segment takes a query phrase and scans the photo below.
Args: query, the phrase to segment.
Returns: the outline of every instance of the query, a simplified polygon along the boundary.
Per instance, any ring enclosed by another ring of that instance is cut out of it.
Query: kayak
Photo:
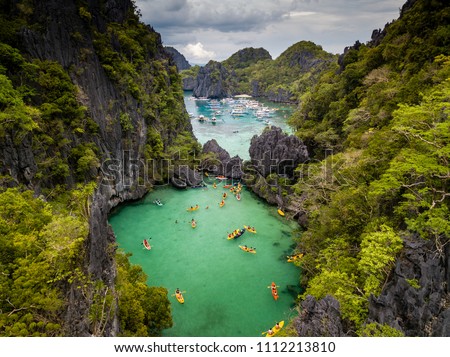
[[[148,239],[144,239],[143,242],[144,247],[148,250],[151,250],[151,247],[148,241],[146,240]]]
[[[302,253],[298,253],[300,254],[290,255],[292,256],[287,256],[287,262],[293,262],[303,257],[304,254]]]
[[[177,299],[179,303],[184,304],[184,298],[181,292],[179,293],[175,293],[176,299]]]
[[[223,207],[225,205],[225,201],[222,200],[219,204],[220,207]]]
[[[272,329],[273,333],[272,334],[266,333],[266,337],[272,337],[278,333],[282,328],[284,325],[284,321],[282,321],[278,323],[279,327],[278,328],[276,324],[273,328],[272,326]]]
[[[221,180],[225,180],[228,179],[224,176],[216,176],[216,179]]]
[[[192,221],[191,224],[192,228],[196,228],[196,221]]]
[[[238,230],[232,232],[234,233],[229,234],[227,238],[228,240],[235,239],[241,236],[245,231],[245,229],[242,229]]]
[[[272,295],[275,301],[276,300],[279,298],[279,297],[276,284],[273,282],[272,281],[271,287],[270,285]]]
[[[247,252],[251,253],[256,254],[256,249],[252,248],[247,248],[249,247],[239,245],[239,248],[246,252]]]
[[[227,196],[227,193],[223,193],[223,195],[222,196],[224,200]]]
[[[157,200],[154,200],[156,201],[152,201],[159,206],[163,206],[163,203],[161,201]]]
[[[222,187],[226,189],[227,188],[229,188],[233,186],[230,184],[226,185],[225,185]]]
[[[213,186],[213,188],[216,189],[217,187],[217,185],[214,181]]]
[[[277,210],[277,211],[280,216],[285,216],[285,213],[280,209]]]
[[[236,195],[236,198],[239,202],[241,199],[241,197],[239,193]]]
[[[256,235],[257,231],[255,229],[249,226],[244,225],[244,228],[248,231],[252,233],[255,233]]]
[[[194,211],[199,209],[199,205],[195,205],[197,206],[191,206],[191,207],[186,210],[188,211]]]

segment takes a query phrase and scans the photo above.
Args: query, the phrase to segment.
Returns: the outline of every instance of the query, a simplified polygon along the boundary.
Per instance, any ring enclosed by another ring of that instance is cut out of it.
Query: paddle
[[[186,293],[186,291],[180,291],[181,295],[182,294]],[[175,293],[173,294],[171,294],[171,296],[175,296],[177,294]]]

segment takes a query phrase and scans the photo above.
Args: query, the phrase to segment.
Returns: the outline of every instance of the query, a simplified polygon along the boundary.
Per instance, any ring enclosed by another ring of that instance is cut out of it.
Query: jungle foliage
[[[118,90],[122,108],[129,108],[130,101],[139,101],[138,112],[123,110],[116,112],[117,103],[104,103],[111,113],[117,112],[117,116],[107,116],[106,131],[121,130],[124,148],[133,141],[140,129],[137,117],[143,117],[147,128],[147,141],[139,154],[144,158],[158,160],[170,157],[175,152],[189,153],[199,147],[192,135],[184,106],[181,82],[175,68],[163,54],[159,34],[139,21],[139,13],[133,2],[123,22],[105,22],[102,30],[97,27],[85,1],[77,1],[78,14],[85,25],[82,30],[71,34],[74,47],[80,45],[80,66],[65,68],[58,62],[33,58],[23,52],[19,33],[24,27],[34,31],[45,31],[45,25],[35,13],[35,3],[28,1],[13,2],[4,0],[0,12],[0,147],[30,148],[34,156],[29,160],[37,166],[29,177],[23,178],[11,174],[11,162],[1,154],[0,200],[0,336],[64,336],[68,334],[67,317],[71,296],[78,296],[78,303],[89,306],[89,334],[101,336],[117,305],[121,334],[125,336],[159,336],[162,330],[172,325],[169,300],[166,289],[146,286],[146,277],[140,268],[130,264],[126,255],[120,252],[114,257],[116,247],[110,247],[111,260],[115,258],[118,272],[115,289],[106,286],[104,282],[94,279],[88,274],[85,260],[89,229],[88,225],[90,201],[96,186],[100,163],[105,155],[99,125],[93,118],[86,103],[86,95],[72,79],[90,68],[85,68],[95,52],[105,72]],[[89,37],[93,39],[94,48],[83,42]],[[102,11],[102,1],[97,10]]]
[[[417,0],[412,7],[402,11],[401,17],[387,27],[385,36],[378,45],[366,44],[351,48],[341,57],[341,70],[325,72],[317,84],[301,98],[302,106],[290,121],[297,129],[297,134],[312,150],[314,161],[298,167],[299,180],[295,186],[296,193],[303,197],[303,208],[309,215],[308,227],[299,240],[299,249],[306,254],[302,261],[304,296],[310,294],[320,299],[329,293],[340,302],[342,314],[350,329],[364,336],[396,335],[392,328],[375,324],[364,325],[368,311],[368,299],[370,295],[379,295],[402,249],[404,238],[415,235],[434,242],[437,254],[442,256],[450,237],[449,211],[450,183],[449,167],[450,159],[450,56],[448,42],[450,38],[450,9],[444,1]],[[410,276],[411,286],[419,287],[416,277]]]
[[[225,78],[220,77],[218,62],[210,61],[207,66],[211,72],[211,83],[219,82],[232,93],[254,95],[258,97],[267,97],[275,101],[282,101],[292,103],[297,103],[300,96],[316,82],[321,72],[337,67],[337,57],[325,51],[319,46],[309,41],[300,41],[290,47],[274,60],[266,50],[261,48],[246,48],[235,53],[227,59],[219,63],[226,69],[227,74]],[[196,78],[199,70],[197,66],[190,69],[181,71],[180,74],[183,78],[190,77]]]

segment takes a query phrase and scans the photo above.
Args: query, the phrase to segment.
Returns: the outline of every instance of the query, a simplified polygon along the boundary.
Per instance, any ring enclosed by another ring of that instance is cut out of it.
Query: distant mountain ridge
[[[245,48],[235,53],[222,62],[212,61],[195,71],[181,71],[185,90],[193,90],[193,95],[197,97],[222,98],[244,93],[257,97],[265,98],[275,102],[297,103],[300,95],[315,82],[321,72],[329,69],[337,64],[337,56],[324,51],[322,47],[308,41],[300,41],[290,47],[274,60],[268,51],[263,48]]]

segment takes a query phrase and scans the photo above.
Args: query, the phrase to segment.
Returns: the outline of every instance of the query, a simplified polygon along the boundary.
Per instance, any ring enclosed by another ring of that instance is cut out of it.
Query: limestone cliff
[[[196,97],[204,97],[218,99],[231,96],[233,93],[228,83],[229,72],[221,63],[214,61],[209,61],[207,65],[201,67],[198,73],[193,90],[193,95]]]
[[[271,204],[281,207],[285,207],[292,206],[291,201],[296,197],[291,194],[291,184],[294,177],[294,170],[299,164],[308,160],[309,156],[307,148],[300,139],[293,135],[289,135],[285,133],[279,128],[274,126],[264,131],[260,136],[255,136],[252,138],[249,150],[251,161],[245,167],[246,174],[244,178],[247,185],[258,195]]]
[[[379,297],[371,296],[369,303],[369,322],[373,321],[391,326],[401,331],[407,336],[450,336],[450,297],[448,293],[448,286],[450,286],[450,269],[449,246],[440,246],[430,241],[426,241],[417,236],[406,236],[404,240],[405,246],[401,256],[397,259],[395,269]]]
[[[191,68],[191,66],[184,56],[177,50],[174,47],[166,46],[164,48],[166,52],[170,54],[172,57],[176,66],[178,71],[186,70],[190,68]]]
[[[336,62],[336,56],[326,52],[319,46],[307,41],[300,41],[290,47],[274,60],[266,49],[260,48],[245,48],[235,53],[222,62],[211,62],[201,69],[196,78],[196,86],[194,90],[194,95],[216,98],[245,93],[257,97],[265,98],[274,102],[297,103],[299,95],[312,86],[318,79],[321,72],[331,69]],[[192,80],[192,76],[190,81],[185,82],[186,87]]]
[[[203,169],[216,175],[223,176],[230,178],[239,180],[243,176],[242,167],[242,159],[238,156],[230,157],[229,153],[221,147],[219,145],[215,139],[211,139],[203,145],[203,153],[206,157],[206,159],[202,161],[201,165]]]
[[[98,187],[89,210],[89,236],[86,242],[86,273],[104,285],[106,291],[113,291],[116,274],[115,262],[110,250],[115,238],[106,220],[111,208],[124,201],[143,197],[155,179],[149,174],[145,163],[158,159],[165,148],[172,144],[181,132],[193,134],[184,106],[180,80],[171,57],[164,51],[159,34],[150,27],[140,23],[133,1],[113,0],[80,2],[73,0],[49,0],[18,5],[16,1],[7,1],[2,10],[2,21],[10,21],[12,37],[0,39],[9,43],[1,48],[17,54],[14,58],[24,58],[23,62],[11,63],[12,56],[3,51],[1,66],[14,83],[20,80],[35,92],[29,96],[29,104],[39,109],[43,119],[39,129],[21,135],[16,129],[6,130],[0,145],[1,174],[8,179],[8,186],[24,184],[38,194],[43,190],[55,187],[73,187],[74,183],[96,180]],[[66,317],[66,334],[72,336],[86,336],[94,334],[88,317],[91,300],[74,287],[67,294],[69,301]],[[119,322],[115,305],[100,334],[114,337],[119,331]],[[51,88],[44,87],[57,79],[61,80]],[[37,73],[31,81],[24,73]]]

